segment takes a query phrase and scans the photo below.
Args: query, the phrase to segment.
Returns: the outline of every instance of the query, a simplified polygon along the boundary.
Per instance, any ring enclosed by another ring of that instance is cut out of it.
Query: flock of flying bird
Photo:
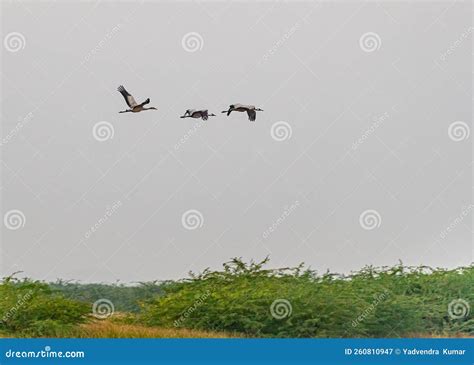
[[[144,106],[150,103],[150,99],[148,98],[143,102],[139,104],[129,92],[121,85],[116,89],[121,93],[130,109],[125,110],[118,112],[121,113],[131,112],[135,113],[147,110],[158,110],[154,107],[146,107]],[[222,111],[222,113],[226,113],[228,117],[231,112],[235,111],[240,112],[246,112],[250,121],[256,121],[256,112],[259,111],[263,111],[263,110],[252,105],[233,104],[229,106],[228,110]],[[208,120],[208,118],[212,116],[216,116],[215,114],[209,113],[207,109],[198,110],[194,109],[188,109],[183,116],[179,118],[200,118],[203,120]]]

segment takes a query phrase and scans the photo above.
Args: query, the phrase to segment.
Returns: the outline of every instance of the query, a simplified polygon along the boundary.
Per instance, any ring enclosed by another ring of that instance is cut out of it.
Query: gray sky
[[[471,3],[383,2],[320,3],[240,2],[33,2],[3,1],[2,6],[2,218],[2,274],[23,270],[27,276],[48,280],[59,278],[87,281],[133,281],[184,277],[186,272],[218,267],[233,256],[259,260],[270,254],[271,266],[296,265],[303,261],[314,269],[347,272],[368,264],[390,265],[402,260],[405,264],[453,267],[469,264],[473,259],[471,206],[472,180]],[[121,83],[140,101],[148,97],[158,110],[134,114],[117,114],[127,106],[116,89]],[[220,114],[231,103],[253,104],[264,109],[253,124],[242,113]],[[187,108],[206,108],[219,115],[204,122],[178,118]]]

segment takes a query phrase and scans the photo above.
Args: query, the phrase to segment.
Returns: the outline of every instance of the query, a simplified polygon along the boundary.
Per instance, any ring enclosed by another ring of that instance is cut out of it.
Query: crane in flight
[[[130,109],[125,110],[123,111],[118,112],[121,113],[131,112],[136,113],[147,110],[158,110],[154,107],[146,107],[144,106],[150,103],[150,99],[148,98],[143,102],[139,104],[135,101],[134,97],[129,93],[127,91],[124,87],[125,86],[120,85],[117,90],[121,93]]]
[[[231,105],[230,105],[228,110],[222,111],[222,113],[227,113],[227,116],[229,116],[231,112],[235,111],[240,112],[247,112],[248,118],[251,122],[256,120],[256,112],[259,111],[263,111],[262,109],[258,108],[257,108],[253,105],[233,104]]]
[[[179,117],[182,118],[202,118],[202,120],[208,120],[208,117],[213,116],[217,116],[213,113],[209,114],[207,109],[199,110],[192,109],[188,109],[183,116]]]

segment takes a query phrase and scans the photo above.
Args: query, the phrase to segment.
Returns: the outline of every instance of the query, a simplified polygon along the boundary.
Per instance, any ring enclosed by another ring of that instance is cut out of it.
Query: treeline
[[[132,286],[119,283],[115,284],[107,284],[99,283],[83,284],[76,282],[69,282],[60,280],[54,283],[48,284],[54,291],[62,293],[67,298],[83,302],[92,303],[102,299],[106,299],[112,302],[114,306],[114,310],[118,312],[130,312],[134,313],[140,311],[140,304],[164,293],[163,287],[167,285],[167,282],[161,282],[155,281],[138,283]]]

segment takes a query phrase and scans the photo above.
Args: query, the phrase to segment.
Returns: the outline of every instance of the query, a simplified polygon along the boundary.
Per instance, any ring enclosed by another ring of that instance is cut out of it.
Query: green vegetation
[[[133,286],[127,286],[123,284],[104,284],[100,283],[82,284],[75,282],[69,282],[60,280],[55,283],[51,283],[50,287],[62,293],[65,297],[84,302],[93,303],[100,299],[105,298],[111,301],[114,305],[115,311],[122,312],[138,312],[140,308],[139,303],[145,301],[149,300],[159,295],[163,294],[162,285],[156,281],[148,282],[141,282]]]
[[[26,279],[21,281],[8,276],[0,283],[0,332],[10,335],[26,337],[55,336],[65,331],[86,320],[86,314],[90,312],[90,306],[89,304],[67,299],[52,290],[48,284],[36,281]]]
[[[347,276],[327,273],[323,275],[301,267],[270,270],[263,268],[268,261],[246,264],[237,258],[224,265],[224,271],[206,271],[187,280],[168,284],[164,289],[166,294],[145,304],[140,319],[147,325],[166,327],[178,327],[242,333],[249,336],[268,337],[397,337],[407,336],[412,333],[425,334],[452,334],[460,332],[474,334],[474,320],[468,303],[474,303],[474,266],[453,270],[433,269],[426,267],[409,268],[401,265],[379,269],[369,267]],[[448,305],[459,298],[451,307],[453,314],[449,315]]]
[[[121,284],[83,284],[60,281],[51,284],[26,279],[20,280],[9,277],[0,282],[0,336],[31,337],[212,337],[244,336],[249,337],[391,337],[474,336],[474,317],[470,307],[474,302],[474,266],[450,270],[415,267],[397,266],[380,268],[368,267],[346,276],[331,273],[319,274],[302,266],[294,268],[266,269],[267,261],[246,263],[234,258],[219,271],[208,270],[179,281],[159,283],[153,282],[129,286]],[[106,299],[114,304],[115,313],[104,321],[92,317],[92,304],[99,299]]]

